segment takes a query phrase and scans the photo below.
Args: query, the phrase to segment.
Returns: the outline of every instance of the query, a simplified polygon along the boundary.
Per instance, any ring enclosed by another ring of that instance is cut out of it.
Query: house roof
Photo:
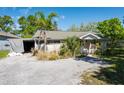
[[[99,39],[101,38],[95,34],[97,33],[88,31],[86,32],[73,32],[69,31],[71,32],[67,31],[69,32],[59,31],[45,31],[47,35],[47,38],[50,39],[66,39],[64,38],[75,36],[80,38],[80,37],[84,36],[89,35],[89,33]],[[38,38],[40,34],[40,32],[42,31],[38,30],[33,37],[34,38]]]
[[[0,31],[0,36],[3,36],[11,38],[19,38],[19,37],[8,32],[6,32]]]
[[[83,35],[79,38],[81,39],[88,40],[98,39],[101,39],[101,37],[97,35],[92,33],[88,33],[88,34]]]

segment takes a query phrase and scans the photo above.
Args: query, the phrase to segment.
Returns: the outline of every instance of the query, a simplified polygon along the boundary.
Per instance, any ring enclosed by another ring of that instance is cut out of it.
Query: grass
[[[8,50],[1,50],[0,53],[0,59],[3,58],[7,57],[7,56],[9,52]]]
[[[98,70],[100,71],[91,72],[95,74],[91,74],[88,72],[87,74],[86,72],[84,76],[83,74],[83,78],[86,80],[84,81],[89,83],[87,84],[103,84],[103,83],[100,82],[104,82],[104,84],[111,84],[121,85],[124,84],[124,48],[117,48],[112,51],[114,51],[114,55],[112,55],[102,56],[103,60],[109,63],[111,65],[108,67],[104,67],[103,69],[103,67]],[[93,82],[90,82],[91,81]]]
[[[100,80],[94,77],[95,75],[96,77],[96,73],[93,72],[95,71],[87,71],[83,72],[83,74],[81,76],[81,84],[90,85],[105,85],[107,83],[102,80]]]
[[[105,81],[110,84],[124,84],[124,53],[123,55],[121,54],[122,55],[117,54],[119,55],[109,56],[104,57],[104,60],[112,65],[110,66],[112,67],[101,68],[99,74],[98,72],[96,77],[101,80]]]

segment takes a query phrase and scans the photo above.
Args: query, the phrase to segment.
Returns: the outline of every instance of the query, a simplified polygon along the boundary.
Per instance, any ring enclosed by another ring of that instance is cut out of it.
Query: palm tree
[[[79,38],[74,36],[73,37],[69,37],[64,40],[63,45],[60,50],[60,52],[64,52],[67,53],[65,52],[70,52],[71,56],[75,57],[77,54],[80,54],[80,49],[82,44]],[[63,51],[61,51],[61,50],[62,50]],[[63,54],[64,54],[65,53],[63,53]]]
[[[53,12],[49,14],[47,20],[48,24],[47,29],[55,30],[55,26],[54,28],[55,25],[54,24],[56,21],[53,22],[53,20],[56,16],[57,17],[59,16],[55,13]],[[57,23],[56,22],[56,24],[57,24]]]
[[[51,13],[46,17],[45,16],[43,12],[36,12],[35,15],[36,20],[36,24],[38,27],[38,29],[47,30],[54,30],[54,24],[53,19],[58,16],[57,14],[53,12]]]

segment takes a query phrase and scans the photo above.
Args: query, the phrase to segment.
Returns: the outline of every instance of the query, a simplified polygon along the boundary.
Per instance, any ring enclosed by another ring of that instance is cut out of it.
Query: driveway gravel
[[[31,56],[31,54],[25,54],[21,56],[8,57],[0,60],[0,84],[3,85],[74,85],[80,84],[80,75],[85,71],[92,68],[93,69],[97,68],[97,67],[101,66],[101,64],[95,63],[86,62],[82,60],[75,60],[71,58],[67,59],[62,59],[54,61],[40,61],[36,59],[37,58]]]

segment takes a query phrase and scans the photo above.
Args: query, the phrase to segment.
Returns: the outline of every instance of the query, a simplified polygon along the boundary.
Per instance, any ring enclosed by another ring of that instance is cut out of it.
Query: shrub
[[[67,54],[67,51],[69,51],[65,44],[63,44],[60,48],[60,53],[59,54],[63,56],[66,52]]]
[[[36,55],[39,60],[55,60],[59,59],[59,54],[55,51],[50,52],[46,52],[39,50],[37,54],[38,55]]]
[[[94,54],[95,55],[100,56],[102,51],[100,50],[102,49],[97,49]]]
[[[59,59],[59,54],[56,52],[54,51],[50,53],[49,56],[49,60],[55,60]]]
[[[60,55],[63,56],[68,57],[68,56],[72,57],[73,56],[74,57],[79,54],[80,54],[80,50],[82,43],[78,37],[72,36],[74,37],[69,37],[64,40],[63,44],[60,49]]]
[[[37,54],[38,55],[36,55],[39,60],[48,60],[48,56],[49,56],[47,52],[42,52],[44,51],[39,50]]]
[[[66,51],[68,52],[65,52],[63,56],[65,57],[63,58],[67,58],[72,57],[72,53],[70,51]]]
[[[70,51],[66,46],[67,45],[63,44],[60,49],[60,53],[59,53],[62,58],[65,58],[72,57],[72,53]]]

